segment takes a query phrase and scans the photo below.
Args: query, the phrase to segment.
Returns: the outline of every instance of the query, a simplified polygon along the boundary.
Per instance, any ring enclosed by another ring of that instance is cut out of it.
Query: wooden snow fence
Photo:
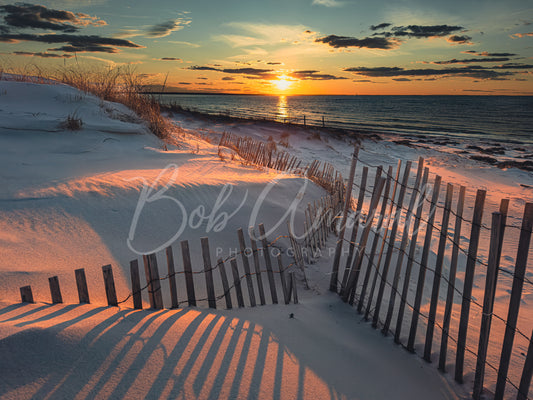
[[[438,174],[429,182],[429,169],[424,167],[424,158],[419,159],[415,176],[411,174],[412,162],[399,163],[395,175],[391,167],[385,174],[383,167],[370,164],[361,160],[355,150],[348,184],[343,219],[338,222],[340,229],[332,271],[331,290],[337,292],[345,302],[356,306],[358,311],[385,335],[392,334],[395,342],[411,352],[421,351],[424,360],[431,362],[438,359],[438,368],[444,372],[449,368],[451,353],[448,343],[453,342],[455,360],[453,367],[456,382],[463,383],[465,374],[473,378],[473,399],[482,398],[487,368],[491,370],[495,383],[494,398],[500,400],[511,393],[519,399],[527,399],[533,371],[533,339],[516,328],[524,285],[533,285],[526,272],[530,245],[533,221],[533,202],[525,203],[521,224],[507,225],[509,199],[503,199],[498,210],[492,210],[490,226],[482,222],[485,206],[486,190],[477,190],[471,218],[464,218],[466,188],[443,183]],[[493,311],[499,275],[512,281],[507,289],[510,293],[507,316],[499,316]],[[502,246],[516,243],[513,272],[500,266]],[[491,337],[491,323],[496,320],[504,325],[503,342]],[[515,370],[513,380],[509,375],[511,357],[524,365],[519,379]],[[354,183],[352,179],[358,162],[364,164],[360,183]],[[354,218],[355,222],[348,238],[344,237],[344,227],[348,218]],[[481,275],[486,284],[473,295],[474,280]],[[514,344],[516,337],[529,344],[527,355]],[[375,169],[373,189],[369,189],[368,179],[369,169]],[[359,191],[355,205],[350,200],[353,184]],[[519,240],[505,242],[505,234],[512,231]],[[466,370],[465,355],[471,359],[472,369]],[[486,235],[485,248],[480,249],[480,236]],[[478,318],[474,320],[470,308],[475,306]],[[494,355],[498,355],[499,363],[494,363]],[[420,335],[421,323],[426,330]],[[341,262],[341,254],[345,256],[345,263]],[[489,351],[493,356],[489,363]]]

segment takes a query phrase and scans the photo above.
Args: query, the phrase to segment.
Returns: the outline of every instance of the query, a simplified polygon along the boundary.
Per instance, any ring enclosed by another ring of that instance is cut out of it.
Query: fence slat
[[[84,268],[80,268],[75,270],[75,275],[77,288],[78,292],[79,302],[80,304],[85,303],[89,304],[90,302],[85,272]]]
[[[230,290],[227,276],[224,262],[220,257],[217,262],[217,267],[219,270],[223,287],[225,300],[227,309],[232,309],[232,303]]]
[[[495,295],[498,270],[500,263],[500,245],[504,231],[503,217],[501,213],[495,211],[492,215],[491,232],[488,263],[485,288],[479,340],[476,365],[473,394],[473,399],[480,400],[483,387],[486,358],[487,354]]]
[[[62,296],[59,283],[58,276],[48,277],[51,295],[51,299],[53,304],[63,303]]]
[[[153,280],[151,276],[151,272],[149,263],[150,263],[149,259],[149,255],[145,254],[144,256],[143,254],[143,263],[145,272],[145,276],[147,284],[147,288],[150,306],[150,308],[155,308],[155,300],[153,286]]]
[[[171,308],[179,308],[179,303],[177,289],[174,260],[173,255],[173,250],[171,246],[169,246],[165,249],[166,254],[168,273],[169,287],[171,298]]]
[[[378,293],[372,326],[377,327],[382,302],[389,269],[395,245],[396,237],[401,216],[406,189],[408,182],[412,162],[408,161],[406,164],[403,175],[399,195],[397,201],[396,211],[389,240],[389,244],[382,274],[382,279]],[[401,269],[401,265],[393,272],[393,280],[390,294],[391,300],[395,298]],[[392,320],[392,308],[387,314],[385,322],[382,331],[384,335],[388,334],[391,318]],[[398,172],[400,169],[400,162],[398,165]]]
[[[354,268],[353,267],[350,273],[345,290],[341,295],[343,301],[348,302],[349,295],[356,282],[357,271],[360,269],[364,256],[366,245],[372,226],[372,221],[374,217],[377,206],[379,202],[386,179],[381,177],[374,189],[374,192],[371,201],[368,215],[359,245],[357,255],[357,261]]]
[[[431,362],[431,354],[434,331],[435,322],[438,304],[442,270],[446,246],[446,242],[448,238],[448,229],[453,193],[454,188],[452,184],[448,183],[446,193],[444,208],[440,230],[440,235],[432,289],[426,334],[424,353],[423,357],[426,362]]]
[[[142,295],[140,281],[140,276],[139,271],[138,260],[137,259],[130,261],[130,272],[132,289],[132,293],[134,309],[143,309],[142,300]]]
[[[341,287],[341,293],[346,284],[352,263],[355,247],[355,243],[357,239],[358,228],[361,216],[362,207],[364,203],[364,199],[365,195],[367,178],[368,172],[368,167],[363,167],[363,168],[357,204],[355,212],[355,219],[350,238],[348,258],[347,258],[342,282]]]
[[[189,245],[187,240],[185,240],[180,242],[184,267],[184,271],[188,301],[188,306],[196,306],[196,301],[194,284],[190,254]]]
[[[483,211],[486,191],[482,190],[478,190],[476,196],[470,238],[467,261],[466,263],[463,290],[461,313],[459,326],[456,355],[455,370],[455,380],[460,383],[463,383],[464,356],[466,347],[467,329],[468,331],[470,305],[474,275],[477,258],[477,254]]]
[[[284,300],[285,304],[289,304],[290,298],[289,289],[287,285],[285,274],[285,270],[282,263],[281,254],[277,254],[277,259],[278,265],[281,284],[284,296]]]
[[[532,332],[527,354],[521,378],[517,400],[528,400],[528,394],[532,378],[533,372],[533,332]]]
[[[341,229],[339,235],[335,253],[330,282],[330,291],[337,292],[338,280],[338,273],[343,244],[348,212],[351,204],[351,197],[354,180],[355,172],[359,150],[359,146],[356,145],[353,153],[348,181],[346,189],[347,190],[341,225]]]
[[[34,301],[31,286],[29,285],[21,287],[20,288],[21,302],[24,303],[34,303]]]
[[[388,203],[389,197],[391,179],[388,175],[382,199],[382,203],[380,211],[380,217],[376,226],[373,239],[370,253],[367,261],[363,284],[357,308],[357,311],[361,314],[363,310],[365,302],[365,298],[372,269],[372,265],[377,248],[380,238],[380,232],[382,228],[386,215],[386,211]],[[371,301],[371,296],[369,296],[369,301]],[[375,288],[375,282],[374,285]]]
[[[405,273],[403,286],[399,306],[394,339],[395,343],[400,344],[401,342],[401,333],[404,317],[405,309],[410,283],[412,268],[414,262],[419,230],[423,208],[424,202],[427,192],[427,185],[429,173],[429,169],[424,167],[424,171],[417,201],[417,206],[411,238]]]
[[[416,291],[410,330],[407,347],[408,351],[413,352],[415,351],[414,347],[418,323],[418,319],[420,314],[420,309],[425,282],[426,271],[431,244],[434,220],[435,218],[435,213],[440,189],[441,177],[437,175],[434,182],[431,203],[424,241],[424,245],[421,258],[419,273]]]
[[[156,255],[157,254],[153,253],[148,255],[148,259],[149,263],[148,263],[150,270],[150,274],[152,281],[152,287],[154,299],[154,309],[162,309],[164,308],[161,289],[161,285],[158,266],[157,261]]]
[[[204,270],[208,300],[209,308],[213,308],[216,309],[216,302],[214,285],[213,276],[213,267],[211,263],[210,254],[209,241],[207,237],[201,238],[202,255],[204,263]]]
[[[296,273],[292,272],[288,275],[290,275],[290,285],[294,304],[298,304],[298,300],[297,289],[295,274]]]
[[[245,242],[244,234],[242,228],[239,228],[237,231],[243,266],[245,272],[248,292],[249,294],[249,298],[251,307],[256,307],[256,301],[251,272],[248,255],[246,254],[247,248]]]
[[[269,249],[265,232],[264,225],[259,223],[259,230],[263,248],[263,253],[265,261],[268,279],[270,287],[271,299],[273,304],[278,304],[277,292],[276,289],[273,272]]]
[[[258,288],[259,296],[261,305],[266,305],[264,291],[262,279],[260,266],[259,257],[256,240],[254,238],[253,227],[248,228],[250,233],[251,246],[253,254],[253,259],[256,276],[256,280]]]
[[[234,286],[236,290],[237,299],[239,308],[245,307],[244,306],[244,301],[242,291],[240,276],[239,274],[237,262],[235,258],[232,258],[230,261],[232,272],[234,284]]]
[[[439,359],[439,368],[442,372],[446,372],[446,359],[449,330],[451,319],[455,287],[456,276],[459,251],[459,245],[461,237],[462,218],[464,207],[465,192],[466,188],[461,185],[457,205],[454,232],[452,255],[449,270],[448,286],[446,302],[443,320],[440,352]]]
[[[512,350],[517,323],[527,262],[531,239],[533,223],[533,203],[527,203],[525,206],[518,245],[511,295],[503,344],[500,360],[497,383],[494,397],[496,400],[503,398]]]
[[[108,306],[118,306],[116,291],[114,281],[112,269],[112,265],[106,265],[102,267],[103,275],[106,295]]]
[[[393,285],[391,291],[391,295],[389,301],[389,305],[385,322],[383,329],[386,333],[389,330],[391,321],[395,306],[396,298],[399,293],[397,289],[405,251],[408,244],[409,234],[410,227],[413,209],[415,204],[421,179],[422,180],[424,159],[420,156],[418,163],[417,172],[414,185],[409,202],[408,208],[406,213],[401,242],[396,264],[395,269]],[[406,183],[407,186],[408,181]],[[395,334],[396,336],[396,329]]]

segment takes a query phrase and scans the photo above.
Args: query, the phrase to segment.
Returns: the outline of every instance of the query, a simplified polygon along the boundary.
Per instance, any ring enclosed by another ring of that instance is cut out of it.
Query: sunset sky
[[[58,0],[33,4],[0,1],[0,60],[4,70],[31,71],[34,65],[47,69],[76,66],[119,66],[131,64],[150,84],[161,85],[166,80],[166,91],[194,91],[272,94],[533,94],[533,7],[531,1],[495,1],[457,0],[439,1],[405,0],[399,1],[367,0],[271,0],[267,1],[201,0],[190,1]]]

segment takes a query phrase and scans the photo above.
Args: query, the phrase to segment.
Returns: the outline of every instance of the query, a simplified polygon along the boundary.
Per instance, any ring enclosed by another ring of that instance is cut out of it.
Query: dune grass
[[[63,83],[76,88],[84,92],[92,94],[104,100],[121,103],[133,110],[140,118],[146,121],[151,132],[162,139],[170,139],[170,131],[175,128],[172,123],[162,115],[159,103],[152,97],[142,93],[143,85],[141,77],[131,67],[124,67],[89,69],[78,66],[74,67],[66,67],[48,71],[33,65],[32,69],[16,70],[0,69],[0,79],[5,79],[8,74],[10,80],[37,83]]]

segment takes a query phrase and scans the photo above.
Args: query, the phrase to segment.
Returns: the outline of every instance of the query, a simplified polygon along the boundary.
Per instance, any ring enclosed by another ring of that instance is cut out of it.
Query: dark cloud
[[[393,78],[394,81],[404,82],[411,81],[411,79],[402,77],[403,78]]]
[[[79,52],[98,52],[115,53],[119,50],[115,47],[140,48],[144,47],[128,40],[115,38],[110,38],[93,35],[48,34],[40,35],[32,34],[19,33],[15,34],[0,34],[0,42],[6,42],[29,41],[52,44],[63,43],[67,43],[68,45],[54,49],[50,49],[50,51]]]
[[[392,28],[390,32],[383,33],[386,37],[398,37],[421,38],[444,37],[456,32],[464,30],[464,28],[460,26],[440,25],[410,25],[406,26],[396,26]]]
[[[465,44],[470,43],[470,41],[472,38],[466,35],[453,35],[447,38],[448,43],[449,42],[455,44]]]
[[[189,82],[180,82],[177,84],[182,85],[191,85],[191,83]]]
[[[317,38],[315,42],[325,43],[332,47],[337,48],[344,48],[351,47],[366,48],[387,49],[391,49],[396,47],[396,42],[390,40],[386,38],[380,37],[367,37],[363,39],[359,39],[354,37],[350,37],[333,35],[329,35],[321,38]]]
[[[168,61],[181,61],[183,60],[179,58],[169,57],[164,57],[159,60]]]
[[[185,26],[190,23],[190,21],[182,18],[176,18],[178,19],[168,21],[158,24],[154,25],[146,30],[146,34],[151,37],[157,37],[155,38],[164,37],[170,35],[174,31],[176,31],[181,29]]]
[[[232,77],[223,77],[222,80],[225,81],[232,81],[235,79]]]
[[[381,23],[377,25],[374,25],[370,26],[370,29],[373,31],[384,29],[392,25],[391,23]]]
[[[466,54],[471,54],[479,56],[490,57],[510,57],[517,56],[517,54],[513,53],[507,53],[503,52],[499,53],[483,51],[484,52],[479,52],[475,50],[468,50],[464,51],[460,52]]]
[[[487,58],[483,58],[461,59],[454,59],[443,61],[439,61],[423,62],[427,64],[429,64],[427,63],[439,65],[456,64],[463,64],[483,62],[489,62],[487,63],[498,62],[508,61],[511,59],[507,57],[488,57]]]
[[[279,62],[268,62],[265,64],[270,65],[280,65],[283,63]]]
[[[501,65],[492,68],[497,69],[533,69],[533,65],[528,64],[516,63],[508,63]]]
[[[207,80],[210,78],[204,77],[198,77],[195,79],[202,80]]]
[[[37,29],[45,29],[71,33],[78,31],[80,26],[93,25],[106,25],[105,21],[99,20],[86,14],[80,13],[74,13],[70,11],[50,9],[45,6],[21,3],[6,5],[0,6],[0,13],[4,15],[4,20],[5,24],[11,27]]]
[[[363,67],[355,67],[343,69],[346,71],[355,73],[360,76],[373,77],[410,77],[433,76],[449,77],[454,76],[467,77],[479,79],[493,79],[504,78],[515,74],[513,72],[505,71],[505,72],[493,70],[496,68],[485,68],[481,66],[469,66],[460,68],[454,67],[439,69],[434,69],[430,68],[422,69],[406,69],[398,67],[375,67],[371,68]],[[498,67],[495,69],[502,69]]]
[[[75,56],[68,54],[58,54],[43,52],[30,52],[20,51],[16,51],[12,54],[23,56],[32,56],[44,58],[71,58]]]
[[[248,67],[250,68],[217,68],[206,66],[192,66],[186,69],[204,71],[216,71],[225,73],[230,74],[235,74],[250,75],[254,77],[262,77],[269,73],[273,71],[272,69],[263,69]]]
[[[296,71],[291,73],[290,75],[295,78],[303,80],[343,80],[348,78],[336,76],[328,74],[319,74],[320,71],[312,70],[302,70],[300,71]]]

